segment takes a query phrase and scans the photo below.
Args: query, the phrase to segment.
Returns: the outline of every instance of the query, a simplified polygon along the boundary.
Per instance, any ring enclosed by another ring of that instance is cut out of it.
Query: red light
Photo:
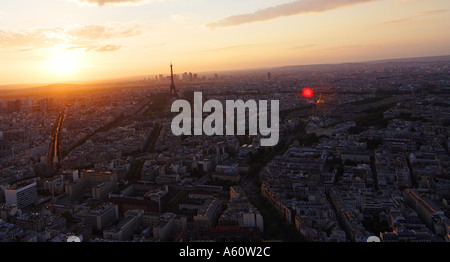
[[[310,88],[304,88],[302,91],[302,95],[307,98],[311,98],[314,94],[314,91]]]

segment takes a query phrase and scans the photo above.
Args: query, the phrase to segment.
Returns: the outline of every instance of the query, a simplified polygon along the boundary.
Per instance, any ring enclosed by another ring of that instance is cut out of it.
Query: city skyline
[[[3,69],[0,73],[1,85],[8,85],[28,83],[51,83],[65,81],[86,81],[142,75],[154,75],[167,72],[167,63],[172,59],[179,73],[187,71],[198,72],[221,71],[293,65],[353,62],[411,57],[450,55],[449,36],[442,33],[450,20],[449,12],[450,2],[438,0],[429,1],[417,0],[404,1],[398,0],[292,1],[219,1],[187,1],[93,0],[52,0],[38,1],[21,0],[0,3],[0,65]]]
[[[279,242],[371,242],[373,238],[381,242],[450,242],[450,141],[449,72],[450,56],[414,59],[390,60],[368,63],[287,67],[275,70],[247,71],[196,77],[187,73],[175,84],[168,75],[159,79],[83,85],[62,84],[43,87],[5,90],[0,98],[0,236],[0,242],[145,242],[149,248],[161,242],[171,242],[190,246],[195,242],[269,243]],[[268,111],[262,105],[271,99],[270,127],[278,141],[273,147],[263,144],[268,135],[264,117]],[[177,112],[171,112],[178,101],[184,104],[182,113],[195,111],[183,116],[183,135],[175,132]],[[235,123],[227,121],[235,114],[219,112],[226,105],[227,112],[233,103],[238,115]],[[226,134],[219,131],[226,114]],[[171,253],[183,256],[175,244]],[[258,114],[258,133],[254,126]]]

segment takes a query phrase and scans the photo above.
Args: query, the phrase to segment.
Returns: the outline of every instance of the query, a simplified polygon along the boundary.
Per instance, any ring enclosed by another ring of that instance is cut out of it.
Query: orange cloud
[[[0,48],[11,47],[32,47],[39,48],[48,47],[54,44],[61,43],[65,41],[63,38],[64,30],[60,28],[50,28],[46,29],[42,28],[37,28],[32,30],[19,30],[15,31],[7,30],[0,30]]]
[[[119,50],[122,46],[118,45],[105,45],[94,49],[94,51],[99,52],[111,52]]]
[[[93,51],[98,52],[111,52],[119,50],[122,46],[120,45],[115,45],[107,44],[109,45],[104,45],[100,46],[96,45],[76,45],[65,48],[68,50],[80,49],[84,49],[86,53],[87,52]]]
[[[81,3],[85,3],[94,4],[100,6],[108,5],[123,4],[133,4],[147,2],[149,1],[145,0],[79,0],[77,1]]]
[[[111,51],[119,49],[119,46],[112,45],[108,45],[102,42],[106,40],[137,36],[143,33],[142,32],[139,26],[134,25],[113,27],[97,25],[89,25],[85,26],[78,26],[67,28],[36,28],[28,30],[8,31],[0,30],[0,48],[19,48],[27,50],[31,48],[36,49],[52,47],[56,45],[63,44],[69,46],[68,49],[85,48],[87,51],[99,49],[99,51]]]
[[[379,0],[298,0],[296,1],[267,8],[251,13],[230,16],[212,23],[207,24],[206,26],[212,29],[223,27],[235,26],[255,22],[264,21],[286,16],[290,16],[316,12],[316,13],[348,6],[375,1]]]
[[[388,24],[399,23],[411,20],[416,18],[425,16],[438,15],[450,11],[448,10],[430,10],[432,11],[427,11],[415,14],[408,17],[406,17],[399,19],[384,22],[384,24]]]

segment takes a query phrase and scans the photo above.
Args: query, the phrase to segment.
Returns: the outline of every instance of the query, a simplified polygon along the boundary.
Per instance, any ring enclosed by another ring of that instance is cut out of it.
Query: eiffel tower
[[[174,82],[173,67],[172,61],[170,65],[171,71],[171,84],[170,88],[169,99],[175,98],[176,100],[178,97],[178,93],[175,86]]]

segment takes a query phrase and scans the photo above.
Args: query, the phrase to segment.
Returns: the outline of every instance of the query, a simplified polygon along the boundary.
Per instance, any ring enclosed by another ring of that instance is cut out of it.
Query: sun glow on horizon
[[[68,54],[60,54],[55,56],[49,60],[49,65],[47,66],[50,73],[56,76],[69,76],[75,74],[79,68],[79,61],[74,55]]]

